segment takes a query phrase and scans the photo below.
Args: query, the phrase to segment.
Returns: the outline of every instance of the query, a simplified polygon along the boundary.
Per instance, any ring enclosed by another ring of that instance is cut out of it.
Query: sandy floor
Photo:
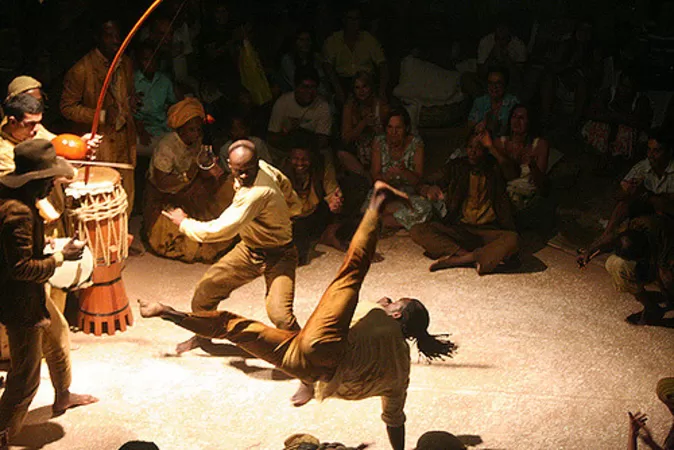
[[[407,447],[412,449],[418,437],[427,430],[448,430],[481,449],[617,449],[625,447],[628,410],[648,411],[655,436],[663,440],[672,418],[655,396],[654,387],[660,377],[674,375],[674,329],[629,326],[622,319],[640,308],[629,296],[614,293],[604,269],[596,264],[581,273],[571,256],[549,247],[524,258],[523,273],[478,277],[473,269],[459,269],[431,274],[420,249],[406,237],[396,236],[381,241],[379,247],[387,260],[373,266],[362,290],[362,301],[373,301],[383,296],[418,296],[432,312],[431,332],[450,332],[461,347],[455,359],[429,365],[418,362],[416,348],[411,349],[413,365],[407,407]],[[80,333],[73,334],[74,391],[94,394],[102,399],[98,404],[69,411],[61,417],[49,418],[53,393],[46,370],[20,442],[29,448],[114,450],[129,439],[152,440],[162,449],[282,449],[285,437],[298,432],[312,433],[322,441],[340,441],[352,446],[367,441],[375,449],[389,449],[378,398],[354,402],[333,399],[293,409],[288,400],[298,384],[263,362],[240,355],[223,344],[213,356],[198,350],[177,359],[160,355],[190,334],[160,319],[140,319],[134,300],[140,298],[166,302],[178,308],[188,309],[192,289],[207,266],[183,264],[146,255],[129,259],[124,278],[137,322],[126,332],[98,338]],[[298,272],[296,308],[298,318],[304,322],[341,262],[342,255],[328,248],[325,253]],[[263,281],[259,279],[237,291],[223,306],[249,317],[267,321],[263,303]]]

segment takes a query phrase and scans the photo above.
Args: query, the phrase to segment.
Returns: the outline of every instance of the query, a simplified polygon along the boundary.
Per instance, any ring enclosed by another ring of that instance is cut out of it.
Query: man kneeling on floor
[[[350,327],[359,298],[359,292],[375,251],[381,213],[386,202],[393,200],[407,200],[407,196],[382,182],[377,182],[367,211],[350,245],[344,262],[303,329],[299,331],[276,329],[227,311],[192,313],[179,312],[164,304],[139,301],[141,316],[146,317],[160,317],[204,337],[228,339],[246,351],[274,365],[290,375],[299,378],[303,383],[292,399],[295,406],[302,406],[314,397],[314,383],[318,383],[318,398],[334,396],[350,400],[357,400],[374,396],[382,397],[382,419],[386,424],[390,443],[395,450],[403,450],[405,438],[404,424],[405,420],[404,408],[409,381],[410,357],[407,339],[415,340],[421,353],[430,359],[452,356],[456,347],[451,341],[428,334],[429,313],[419,300],[406,298],[393,302],[387,297],[378,301],[381,307],[374,309]]]

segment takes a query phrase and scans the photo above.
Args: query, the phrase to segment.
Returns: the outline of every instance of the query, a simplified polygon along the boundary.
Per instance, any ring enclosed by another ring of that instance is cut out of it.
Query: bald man
[[[186,236],[198,242],[207,243],[230,240],[239,235],[241,240],[237,245],[210,268],[198,283],[192,301],[192,310],[196,312],[215,311],[220,302],[228,297],[233,290],[250,282],[263,275],[266,283],[266,308],[270,319],[277,328],[288,330],[300,330],[293,312],[295,274],[298,258],[297,251],[292,240],[292,228],[291,217],[301,214],[301,204],[289,181],[279,170],[259,159],[255,146],[251,141],[241,140],[233,143],[228,150],[228,164],[234,179],[235,194],[231,205],[217,218],[206,223],[189,218],[181,208],[163,212]],[[207,343],[206,339],[195,336],[176,346],[176,353],[181,354]]]

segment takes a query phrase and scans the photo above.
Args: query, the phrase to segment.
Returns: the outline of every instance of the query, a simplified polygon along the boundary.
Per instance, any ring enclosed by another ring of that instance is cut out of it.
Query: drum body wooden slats
[[[80,291],[80,305],[78,315],[78,325],[85,333],[99,335],[103,333],[114,334],[116,330],[123,331],[134,322],[121,275],[124,262],[128,255],[129,242],[127,209],[128,203],[125,192],[122,187],[120,173],[113,169],[104,167],[91,167],[88,183],[84,183],[84,169],[80,170],[76,178],[66,189],[66,204],[71,227],[79,232],[79,239],[86,241],[93,255],[94,265],[92,278],[93,286]]]

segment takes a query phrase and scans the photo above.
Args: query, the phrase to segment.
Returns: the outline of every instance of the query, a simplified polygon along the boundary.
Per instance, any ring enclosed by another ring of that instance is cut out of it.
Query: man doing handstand
[[[390,443],[395,450],[404,449],[404,410],[410,371],[410,357],[407,339],[415,340],[421,353],[430,359],[452,356],[456,346],[448,340],[431,335],[427,331],[430,318],[427,310],[419,300],[406,298],[393,302],[387,298],[379,300],[380,308],[375,308],[352,326],[351,321],[359,299],[359,291],[375,251],[379,221],[385,203],[391,200],[407,200],[406,195],[379,180],[375,187],[369,206],[351,243],[344,262],[314,311],[301,331],[276,329],[227,311],[188,313],[179,312],[164,304],[139,301],[141,316],[146,317],[161,317],[204,337],[228,339],[246,351],[274,365],[290,375],[302,380],[303,384],[292,400],[297,407],[314,398],[314,384],[317,383],[318,398],[326,398],[332,396],[355,400],[376,396],[382,397],[382,419],[386,424]]]

